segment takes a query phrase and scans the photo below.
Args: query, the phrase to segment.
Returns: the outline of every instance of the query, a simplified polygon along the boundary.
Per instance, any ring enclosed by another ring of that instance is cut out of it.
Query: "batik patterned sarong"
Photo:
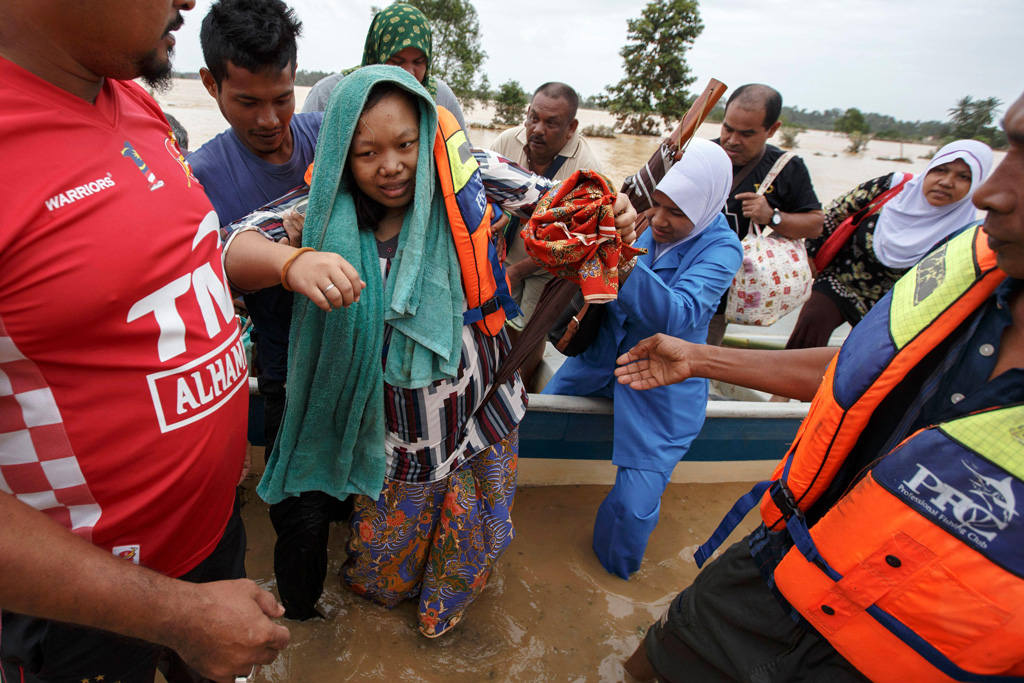
[[[364,496],[356,496],[347,560],[342,571],[342,579],[359,595],[391,609],[403,600],[419,598],[419,627],[424,636],[435,637],[445,633],[462,619],[467,608],[484,587],[491,569],[515,535],[510,515],[516,488],[518,433],[516,429],[501,442],[474,456],[467,464],[443,480],[412,484],[387,478],[382,495],[376,501]]]

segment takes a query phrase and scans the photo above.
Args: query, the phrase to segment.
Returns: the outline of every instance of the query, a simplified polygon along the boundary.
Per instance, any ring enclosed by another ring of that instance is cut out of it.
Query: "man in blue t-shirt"
[[[201,40],[206,66],[200,71],[203,83],[232,127],[215,137],[189,156],[189,162],[225,226],[303,183],[303,175],[312,161],[322,117],[321,113],[295,115],[294,80],[296,65],[296,38],[302,28],[293,11],[279,0],[222,0],[214,4],[202,23]],[[274,442],[283,407],[292,294],[277,286],[243,297],[258,335],[257,375],[266,403],[265,433],[268,447]]]
[[[294,84],[297,50],[296,39],[302,27],[291,9],[280,0],[220,0],[214,3],[203,21],[200,36],[206,67],[200,70],[202,81],[232,128],[210,140],[187,158],[215,209],[223,227],[303,184],[305,171],[312,162],[323,113],[295,114]],[[278,536],[275,548],[275,572],[280,596],[288,618],[305,619],[320,616],[314,605],[321,595],[327,559],[307,556],[312,546],[293,522],[314,515],[325,519],[318,529],[326,530],[328,521],[344,515],[344,504],[324,494],[315,491],[271,506],[270,515]],[[243,296],[258,336],[256,367],[260,391],[265,400],[265,433],[268,449],[276,437],[283,414],[292,295],[279,285]]]

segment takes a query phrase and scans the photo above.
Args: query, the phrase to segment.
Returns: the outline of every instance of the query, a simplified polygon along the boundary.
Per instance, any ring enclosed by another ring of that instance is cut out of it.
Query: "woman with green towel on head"
[[[237,287],[255,289],[279,281],[305,296],[295,298],[289,348],[288,395],[282,427],[257,492],[269,504],[316,490],[343,501],[352,493],[356,497],[342,579],[356,592],[389,608],[406,599],[418,598],[420,631],[432,638],[458,623],[514,534],[510,514],[516,486],[517,426],[526,411],[526,394],[518,374],[483,401],[510,346],[503,324],[506,309],[470,306],[469,301],[489,301],[490,293],[467,293],[462,283],[486,280],[497,258],[474,262],[465,246],[465,223],[486,252],[490,237],[482,179],[463,133],[414,78],[401,69],[371,65],[346,77],[331,96],[319,138],[300,250],[239,230],[225,249],[225,272]],[[617,226],[631,225],[635,216],[624,195],[619,195]],[[434,149],[439,115],[444,117],[444,143]],[[507,293],[507,282],[501,272],[494,288]]]
[[[403,2],[397,2],[376,14],[367,33],[362,60],[360,65],[326,77],[316,83],[307,96],[303,108],[303,112],[324,111],[334,89],[344,77],[362,67],[378,64],[388,64],[404,68],[420,82],[438,105],[444,107],[454,114],[461,127],[466,130],[464,116],[458,101],[450,87],[441,79],[431,75],[430,71],[433,55],[432,30],[428,19],[418,8]]]
[[[456,624],[486,581],[489,570],[513,537],[511,510],[516,481],[517,427],[526,410],[526,392],[518,378],[499,388],[484,409],[479,404],[510,344],[503,330],[494,336],[462,321],[466,304],[460,263],[433,158],[437,113],[425,89],[400,70],[372,66],[346,78],[332,98],[323,126],[340,144],[341,157],[346,159],[323,237],[325,249],[332,240],[342,255],[357,264],[369,284],[358,306],[331,314],[333,324],[350,317],[352,325],[340,333],[357,333],[357,343],[338,349],[328,329],[324,334],[352,377],[341,389],[361,397],[350,403],[347,429],[355,426],[354,412],[365,411],[353,449],[367,449],[384,474],[383,485],[356,497],[342,578],[355,592],[389,608],[406,599],[419,598],[419,627],[424,636],[438,636]],[[319,191],[321,170],[329,180],[327,188],[336,187],[333,170],[321,168],[327,149],[318,152],[306,230],[312,229],[325,199]],[[297,333],[300,337],[311,327],[302,323]]]
[[[253,286],[245,271],[283,266],[282,281],[307,296],[295,298],[289,352],[288,395],[282,427],[257,492],[270,503],[316,489],[341,500],[356,494],[343,579],[357,593],[389,608],[408,598],[420,598],[420,629],[426,636],[440,635],[458,622],[514,534],[510,514],[516,481],[517,427],[526,410],[526,394],[518,376],[496,391],[485,407],[479,405],[510,345],[503,330],[493,336],[462,320],[466,304],[460,264],[433,153],[438,111],[425,88],[402,69],[373,65],[347,76],[333,93],[321,129],[302,239],[309,253],[292,250],[288,264],[265,255],[288,247],[240,234],[225,256],[228,278],[239,286]],[[340,279],[328,271],[336,266],[345,274]],[[338,308],[319,306],[322,296]]]

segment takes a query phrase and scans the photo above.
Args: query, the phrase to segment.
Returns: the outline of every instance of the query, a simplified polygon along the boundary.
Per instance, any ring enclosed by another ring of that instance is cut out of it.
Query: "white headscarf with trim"
[[[914,265],[940,241],[976,219],[977,211],[971,202],[972,195],[988,175],[993,157],[991,149],[983,143],[972,140],[960,140],[947,144],[935,154],[925,171],[908,182],[902,191],[883,207],[874,230],[873,249],[880,262],[891,268],[908,268]],[[952,204],[941,207],[932,206],[927,200],[922,189],[925,176],[936,167],[960,158],[970,167],[972,175],[971,187],[964,198]]]
[[[655,188],[674,202],[694,225],[694,229],[685,237],[670,244],[655,244],[655,261],[670,249],[696,237],[710,225],[720,214],[728,198],[731,189],[733,166],[728,156],[720,146],[710,141],[694,137],[689,143],[681,159],[672,166]]]

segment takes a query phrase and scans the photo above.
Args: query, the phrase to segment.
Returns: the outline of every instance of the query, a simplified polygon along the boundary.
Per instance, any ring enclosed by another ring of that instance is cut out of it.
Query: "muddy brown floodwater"
[[[346,588],[339,579],[348,529],[344,523],[331,527],[329,572],[320,608],[327,618],[303,623],[283,621],[291,630],[292,642],[273,665],[264,668],[257,680],[274,682],[411,681],[474,683],[481,681],[617,682],[626,680],[622,664],[674,596],[691,582],[697,571],[692,555],[698,544],[705,540],[734,501],[750,488],[747,484],[670,484],[662,502],[661,520],[653,535],[642,568],[627,582],[606,573],[590,550],[593,517],[609,486],[545,486],[522,488],[517,492],[513,514],[517,536],[492,572],[487,587],[468,611],[465,619],[446,635],[431,641],[417,631],[415,602],[403,603],[390,612],[359,597]],[[268,518],[268,506],[254,494],[255,473],[245,481],[243,515],[248,535],[247,571],[250,578],[269,590],[276,590],[271,560],[275,535]],[[755,519],[748,518],[729,543],[754,527]],[[262,449],[254,449],[256,462],[262,462]]]

